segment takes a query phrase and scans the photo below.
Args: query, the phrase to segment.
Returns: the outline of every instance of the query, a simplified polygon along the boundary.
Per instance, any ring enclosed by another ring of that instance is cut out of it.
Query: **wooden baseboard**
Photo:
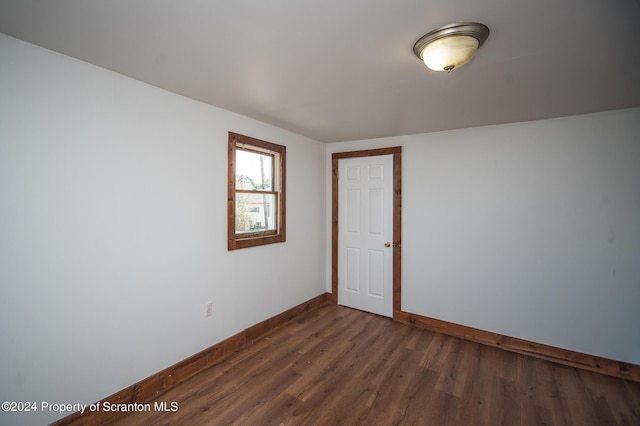
[[[228,355],[248,344],[262,335],[282,325],[298,316],[327,302],[327,294],[325,293],[255,325],[178,363],[116,393],[100,401],[101,406],[107,401],[111,404],[148,403],[181,382],[210,367]],[[109,411],[98,410],[96,411],[87,411],[83,414],[77,412],[57,421],[51,425],[89,425],[102,424],[117,417],[122,413]]]
[[[633,364],[617,361],[537,343],[452,323],[402,311],[395,311],[394,320],[445,334],[477,342],[486,345],[538,358],[573,367],[634,381],[640,383],[640,366]]]

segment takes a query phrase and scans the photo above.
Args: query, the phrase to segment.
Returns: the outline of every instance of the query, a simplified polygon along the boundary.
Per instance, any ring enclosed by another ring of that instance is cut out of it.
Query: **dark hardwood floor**
[[[323,305],[272,331],[226,359],[160,396],[156,402],[177,403],[177,412],[167,412],[152,411],[130,413],[111,422],[112,425],[228,425],[397,425],[640,425],[640,383],[625,380],[563,366],[398,323],[386,318],[334,305]]]

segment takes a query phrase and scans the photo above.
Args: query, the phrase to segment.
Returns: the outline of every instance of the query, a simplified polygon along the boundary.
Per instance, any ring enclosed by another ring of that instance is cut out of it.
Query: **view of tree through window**
[[[236,233],[243,233],[261,231],[275,231],[276,227],[275,216],[276,194],[273,190],[272,184],[274,159],[274,155],[241,149],[236,149],[236,169],[235,173],[236,185]]]
[[[284,146],[229,132],[229,201],[228,206],[229,250],[285,241],[285,202],[284,193],[285,157],[286,151]]]

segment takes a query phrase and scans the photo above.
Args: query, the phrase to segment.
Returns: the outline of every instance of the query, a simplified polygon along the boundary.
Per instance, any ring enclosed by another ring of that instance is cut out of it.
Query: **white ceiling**
[[[0,0],[0,32],[117,72],[182,95],[296,132],[323,142],[332,142],[412,134],[466,127],[524,121],[640,106],[640,0],[180,0]],[[488,40],[469,64],[449,74],[429,71],[412,53],[413,42],[430,30],[459,21],[477,21],[485,24],[492,30]]]

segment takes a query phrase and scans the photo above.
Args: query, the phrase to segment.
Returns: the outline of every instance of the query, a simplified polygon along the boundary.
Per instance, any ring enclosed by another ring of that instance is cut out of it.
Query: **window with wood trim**
[[[238,134],[229,131],[228,148],[228,249],[231,250],[281,242],[285,241],[286,206],[285,189],[286,150],[284,146]]]

